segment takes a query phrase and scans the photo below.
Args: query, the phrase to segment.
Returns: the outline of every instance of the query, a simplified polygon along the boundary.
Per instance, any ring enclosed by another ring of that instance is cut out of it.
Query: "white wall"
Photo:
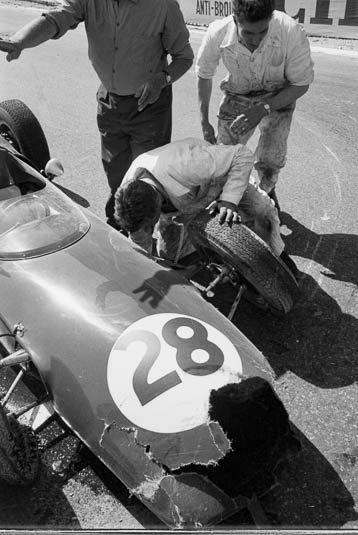
[[[358,39],[358,0],[276,0],[277,9],[282,10],[303,24],[309,35],[317,35]],[[216,19],[225,17],[231,14],[231,0],[179,0],[182,11],[187,22],[197,24],[207,24]]]

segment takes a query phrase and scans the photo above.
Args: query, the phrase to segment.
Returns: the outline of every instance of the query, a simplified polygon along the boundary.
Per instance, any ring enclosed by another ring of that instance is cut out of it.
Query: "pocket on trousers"
[[[110,95],[106,88],[102,85],[101,85],[98,90],[96,94],[97,104],[97,116],[102,116],[104,115],[106,110],[110,107]]]

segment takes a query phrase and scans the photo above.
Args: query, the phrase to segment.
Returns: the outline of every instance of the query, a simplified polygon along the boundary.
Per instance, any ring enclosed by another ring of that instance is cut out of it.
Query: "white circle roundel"
[[[107,380],[110,393],[119,410],[135,425],[148,430],[161,433],[174,433],[192,429],[208,421],[209,397],[211,390],[219,388],[228,383],[239,382],[242,371],[242,363],[236,348],[227,337],[214,327],[199,319],[181,314],[163,313],[145,317],[132,324],[119,336],[110,353],[107,370]]]

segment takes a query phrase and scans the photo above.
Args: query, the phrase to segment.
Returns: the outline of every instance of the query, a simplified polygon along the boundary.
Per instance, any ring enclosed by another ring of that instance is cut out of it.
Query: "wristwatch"
[[[166,81],[166,85],[170,85],[172,82],[171,76],[168,71],[164,70],[162,72],[164,73]]]
[[[264,108],[267,113],[267,115],[269,115],[271,111],[271,108],[269,104],[267,103],[262,103]]]

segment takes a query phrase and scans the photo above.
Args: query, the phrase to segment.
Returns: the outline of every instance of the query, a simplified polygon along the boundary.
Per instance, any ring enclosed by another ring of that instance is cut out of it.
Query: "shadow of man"
[[[292,232],[284,238],[286,245],[291,254],[306,258],[311,259],[325,267],[330,273],[325,273],[325,276],[335,280],[350,283],[358,286],[358,235],[338,233],[334,234],[317,234],[301,224],[290,215],[286,213],[281,213],[281,222]]]
[[[352,315],[343,313],[337,302],[324,291],[320,287],[311,276],[304,274],[301,279],[300,284],[301,296],[294,309],[284,317],[279,317],[260,310],[246,302],[242,304],[239,312],[236,317],[235,322],[242,332],[263,352],[278,376],[290,371],[305,380],[321,388],[338,388],[353,384],[358,380],[358,361],[357,357],[358,341],[358,320]]]
[[[346,424],[334,419],[339,417],[346,421],[356,421],[347,390],[336,393],[329,390],[320,393],[321,407],[314,406],[318,395],[313,386],[323,389],[338,389],[353,385],[358,381],[358,341],[357,296],[358,272],[357,268],[358,248],[358,236],[342,234],[319,235],[306,228],[287,214],[282,214],[282,222],[293,232],[284,239],[291,254],[312,260],[313,271],[319,270],[319,284],[311,274],[303,273],[300,280],[301,297],[290,314],[281,317],[259,310],[249,303],[243,302],[235,318],[236,325],[265,355],[279,378],[289,371],[299,378],[298,383],[288,395],[290,405],[300,421],[306,421],[312,432],[315,421],[329,417],[331,397],[339,395],[349,413],[331,416],[333,436]],[[280,486],[266,498],[265,508],[277,512],[277,521],[280,526],[319,527],[336,527],[357,519],[350,483],[356,470],[358,455],[358,447],[346,452],[343,439],[338,453],[334,451],[329,436],[320,438],[319,443],[324,443],[330,452],[330,463],[306,436],[297,430],[303,449],[301,454],[289,464],[280,479]],[[215,304],[225,313],[228,309],[232,295],[225,299],[225,294],[219,294]],[[327,293],[322,286],[326,287],[324,276],[340,283],[333,287],[338,300]],[[340,307],[342,289],[347,297],[344,302],[345,310]],[[303,384],[300,379],[305,381],[311,385]]]
[[[356,316],[343,311],[335,299],[331,297],[311,275],[303,273],[300,279],[300,297],[293,310],[285,316],[277,316],[267,311],[263,311],[243,300],[234,319],[239,329],[263,352],[278,376],[290,371],[305,380],[321,388],[338,388],[353,384],[358,380],[358,320]],[[353,235],[319,235],[307,229],[286,213],[282,217],[284,223],[293,233],[284,239],[291,254],[307,258],[323,266],[321,271],[322,275],[345,283],[352,295],[346,307],[350,311],[358,310],[358,271],[357,267],[358,249],[358,237]],[[232,300],[232,287],[220,289],[212,303],[225,314],[229,311]]]

